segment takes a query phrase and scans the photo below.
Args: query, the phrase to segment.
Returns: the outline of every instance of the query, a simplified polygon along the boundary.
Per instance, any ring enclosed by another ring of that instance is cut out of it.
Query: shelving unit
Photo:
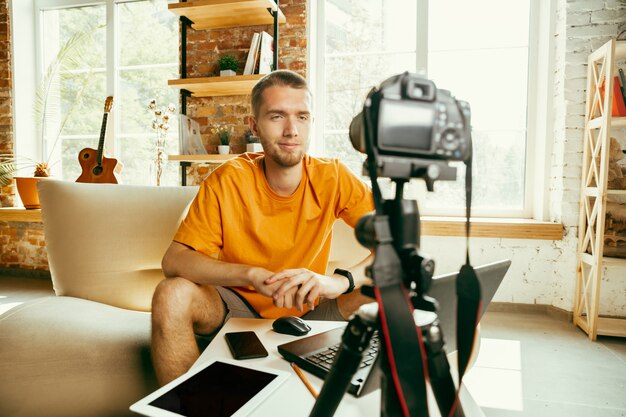
[[[181,23],[181,78],[167,81],[170,87],[180,89],[181,99],[181,114],[187,114],[187,100],[188,96],[201,97],[228,96],[249,94],[256,83],[262,78],[264,74],[242,75],[223,77],[200,77],[188,78],[186,73],[187,63],[187,31],[188,27],[198,30],[207,30],[273,24],[273,37],[274,41],[273,68],[277,69],[278,63],[279,24],[287,21],[279,6],[279,0],[198,0],[188,1],[182,0],[178,3],[168,4],[169,11],[179,16]],[[218,163],[217,160],[199,160],[189,159],[195,155],[170,155],[168,159],[180,161],[181,169],[181,184],[186,186],[186,169],[191,163],[198,162]],[[179,157],[184,157],[187,159],[175,159]],[[214,157],[219,155],[204,155]]]
[[[626,59],[626,41],[611,40],[588,56],[588,66],[581,194],[578,236],[577,277],[573,319],[575,324],[585,331],[591,340],[596,340],[598,335],[626,337],[626,319],[599,317],[601,287],[604,267],[626,268],[626,259],[605,257],[604,252],[607,197],[626,194],[624,190],[607,190],[608,176],[608,162],[610,139],[613,130],[626,128],[626,117],[612,118],[613,81],[617,71],[616,60]]]
[[[245,75],[226,77],[213,77],[187,78],[186,71],[186,33],[189,26],[196,30],[218,29],[269,24],[273,24],[274,29],[273,33],[274,45],[273,68],[277,69],[278,57],[279,24],[287,21],[278,4],[278,0],[231,0],[227,2],[220,0],[196,0],[169,4],[168,9],[173,13],[179,16],[181,20],[181,78],[167,81],[171,87],[181,89],[183,113],[186,106],[186,97],[190,95],[201,97],[248,94],[262,75]]]

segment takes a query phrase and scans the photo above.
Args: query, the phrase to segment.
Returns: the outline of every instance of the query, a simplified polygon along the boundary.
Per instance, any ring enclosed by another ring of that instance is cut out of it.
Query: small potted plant
[[[213,133],[217,135],[219,140],[218,151],[219,154],[230,154],[230,140],[232,135],[233,129],[232,127],[228,127],[223,125],[219,125],[212,129]]]
[[[246,151],[249,152],[263,152],[263,148],[261,143],[260,142],[260,138],[252,134],[251,130],[247,130],[245,134],[246,147]]]
[[[220,71],[220,76],[232,76],[236,75],[236,71],[238,71],[239,67],[239,62],[234,55],[227,54],[219,57],[218,63]]]

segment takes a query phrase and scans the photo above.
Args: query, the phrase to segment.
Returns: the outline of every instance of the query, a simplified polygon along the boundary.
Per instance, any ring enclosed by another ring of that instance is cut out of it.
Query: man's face
[[[312,120],[310,102],[310,95],[306,89],[299,89],[283,86],[273,86],[266,89],[263,93],[263,98],[257,118],[251,119],[251,131],[260,138],[266,156],[281,167],[291,167],[300,163],[308,149],[310,128]]]

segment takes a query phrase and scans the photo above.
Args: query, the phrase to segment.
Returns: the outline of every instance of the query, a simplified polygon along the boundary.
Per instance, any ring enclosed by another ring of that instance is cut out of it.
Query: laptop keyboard
[[[339,350],[341,342],[317,352],[316,352],[304,357],[304,359],[327,370],[330,370],[335,359],[336,354]],[[379,350],[379,341],[378,332],[375,332],[371,340],[369,348],[364,353],[359,369],[360,369],[373,365]]]

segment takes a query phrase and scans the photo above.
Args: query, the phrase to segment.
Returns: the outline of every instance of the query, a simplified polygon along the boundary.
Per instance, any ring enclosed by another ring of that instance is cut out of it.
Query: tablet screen
[[[257,370],[217,361],[202,370],[152,401],[149,405],[188,417],[202,416],[207,417],[224,417],[232,415],[275,379],[277,375]]]

